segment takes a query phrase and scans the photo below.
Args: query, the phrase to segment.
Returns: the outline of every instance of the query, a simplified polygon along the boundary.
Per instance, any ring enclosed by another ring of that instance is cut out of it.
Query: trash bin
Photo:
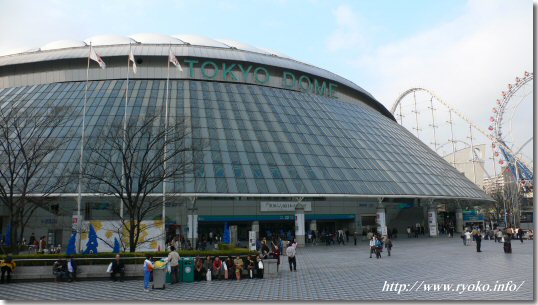
[[[165,289],[165,284],[167,269],[167,263],[162,260],[161,261],[157,261],[154,263],[153,274],[153,281],[152,288],[155,289]]]
[[[167,269],[166,276],[166,283],[168,284],[172,284],[172,282],[171,271],[170,273]]]
[[[181,268],[182,280],[184,282],[193,282],[194,280],[194,258],[190,257],[186,257],[182,259],[182,264]]]
[[[178,272],[178,282],[182,282],[183,280],[183,272],[184,268],[183,263],[183,259],[180,259],[178,262],[179,271]]]

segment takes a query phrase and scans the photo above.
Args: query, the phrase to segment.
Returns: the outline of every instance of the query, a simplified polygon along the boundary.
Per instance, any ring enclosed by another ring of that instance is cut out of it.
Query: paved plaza
[[[391,258],[384,251],[382,259],[370,258],[366,240],[353,247],[352,241],[344,246],[333,246],[317,245],[299,249],[297,256],[298,272],[290,272],[285,256],[282,262],[278,279],[255,279],[187,283],[168,285],[165,290],[152,290],[144,293],[142,280],[120,282],[100,281],[87,281],[71,283],[38,282],[16,283],[2,287],[2,300],[114,300],[118,301],[133,300],[223,301],[286,300],[290,301],[313,300],[518,300],[532,300],[534,291],[533,274],[533,241],[512,241],[513,253],[509,255],[503,253],[502,245],[488,240],[482,242],[482,253],[477,253],[474,246],[463,246],[460,238],[428,238],[410,239],[406,237],[395,239]],[[446,289],[451,291],[434,291],[432,284],[453,284]],[[515,291],[475,291],[489,288],[493,290],[519,290]]]

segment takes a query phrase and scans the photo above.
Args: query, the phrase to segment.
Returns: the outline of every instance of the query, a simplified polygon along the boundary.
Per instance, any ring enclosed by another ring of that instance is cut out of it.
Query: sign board
[[[249,250],[254,251],[256,251],[256,231],[249,231]]]
[[[483,214],[479,214],[476,210],[471,210],[467,211],[463,211],[463,220],[466,222],[479,222],[484,221],[484,216]]]
[[[82,215],[73,215],[72,218],[72,230],[75,231],[79,231],[83,218]]]
[[[260,211],[263,212],[288,211],[295,211],[295,208],[298,203],[297,201],[263,201],[261,202],[260,203]],[[304,207],[304,211],[312,211],[311,202],[304,202],[304,201],[300,203]]]
[[[432,211],[428,211],[428,223],[430,234],[430,236],[437,236],[437,213]]]

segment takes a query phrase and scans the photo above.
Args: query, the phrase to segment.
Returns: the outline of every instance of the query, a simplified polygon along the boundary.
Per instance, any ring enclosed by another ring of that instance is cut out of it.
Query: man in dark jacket
[[[116,276],[117,273],[121,274],[120,275],[120,282],[123,282],[125,274],[125,266],[123,262],[121,261],[120,256],[121,255],[117,254],[114,261],[112,263],[111,273],[110,274],[111,280],[116,281],[117,281]]]
[[[479,232],[475,235],[475,239],[477,252],[482,252],[481,249],[481,243],[482,237],[480,232]]]

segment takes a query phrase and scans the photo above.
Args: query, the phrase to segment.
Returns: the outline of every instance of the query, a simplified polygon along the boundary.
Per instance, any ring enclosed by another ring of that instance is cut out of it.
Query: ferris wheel
[[[532,151],[533,135],[532,127],[533,121],[533,95],[533,73],[525,71],[522,78],[516,76],[515,83],[508,84],[508,90],[501,92],[502,97],[496,100],[496,104],[492,109],[492,114],[490,118],[490,125],[488,128],[491,133],[492,147],[495,157],[500,157],[499,164],[504,165],[505,161],[508,168],[512,173],[518,184],[521,191],[525,193],[532,192],[533,180],[533,172],[529,169],[533,167]]]

